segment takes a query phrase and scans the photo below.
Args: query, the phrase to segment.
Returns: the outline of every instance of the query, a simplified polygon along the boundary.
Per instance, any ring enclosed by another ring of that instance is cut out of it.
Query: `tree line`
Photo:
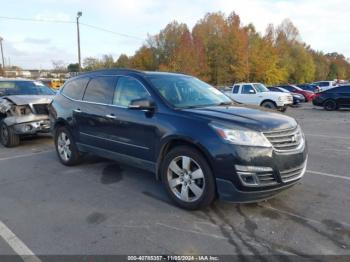
[[[103,68],[132,68],[141,70],[178,72],[192,75],[215,85],[230,85],[236,81],[262,82],[267,84],[290,83],[301,83],[319,80],[350,79],[350,63],[342,54],[334,53],[323,54],[323,52],[314,50],[308,45],[302,41],[298,30],[288,18],[277,26],[269,25],[264,34],[258,33],[252,24],[243,26],[238,15],[233,12],[228,16],[220,12],[207,14],[194,25],[191,31],[186,24],[174,21],[170,23],[156,35],[149,36],[143,45],[131,56],[121,54],[116,60],[110,55],[105,55],[101,58],[89,57],[83,60],[84,70],[88,71]]]

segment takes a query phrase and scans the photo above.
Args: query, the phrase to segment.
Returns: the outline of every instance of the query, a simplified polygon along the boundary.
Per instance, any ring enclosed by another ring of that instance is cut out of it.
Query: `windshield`
[[[292,87],[300,91],[303,91],[303,89],[295,85],[291,85]]]
[[[209,106],[230,104],[234,102],[221,92],[215,88],[203,82],[196,78],[187,76],[175,75],[152,75],[148,77],[148,78],[164,99],[168,101],[171,105],[177,108],[185,108],[204,107]]]
[[[283,88],[279,87],[279,88],[282,92],[289,93],[291,92]]]
[[[258,84],[253,84],[254,88],[255,88],[256,92],[267,92],[269,91],[268,88],[266,88],[263,84],[257,83]]]
[[[0,81],[0,96],[19,95],[54,95],[55,93],[49,88],[42,83],[41,82],[33,81]]]

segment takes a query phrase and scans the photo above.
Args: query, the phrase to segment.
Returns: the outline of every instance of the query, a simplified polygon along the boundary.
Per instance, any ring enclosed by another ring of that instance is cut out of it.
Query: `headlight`
[[[213,124],[210,124],[210,125],[222,139],[236,145],[254,146],[261,147],[272,147],[272,146],[265,136],[262,133],[254,131],[238,129],[233,129]]]

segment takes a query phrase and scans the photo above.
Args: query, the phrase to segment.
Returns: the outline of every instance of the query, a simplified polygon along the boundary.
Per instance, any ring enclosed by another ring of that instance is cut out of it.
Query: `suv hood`
[[[212,107],[189,109],[183,109],[187,112],[198,117],[200,117],[210,121],[219,122],[229,125],[231,124],[253,130],[263,132],[287,129],[296,127],[297,123],[293,118],[286,116],[281,113],[276,113],[272,111],[264,109],[259,108],[259,110],[252,108],[254,107],[232,106],[227,107],[223,106],[216,106]]]
[[[5,99],[6,99],[17,105],[39,104],[48,104],[52,102],[53,96],[49,95],[14,95],[12,96],[5,96],[0,98]]]

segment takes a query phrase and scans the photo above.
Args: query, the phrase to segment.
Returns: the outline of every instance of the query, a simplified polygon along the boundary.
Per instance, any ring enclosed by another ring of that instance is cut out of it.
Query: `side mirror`
[[[148,110],[150,111],[155,109],[155,105],[153,101],[148,98],[143,98],[139,99],[136,99],[131,101],[128,107],[129,109],[138,110]]]
[[[254,90],[250,89],[249,92],[249,94],[255,94],[256,92]]]

